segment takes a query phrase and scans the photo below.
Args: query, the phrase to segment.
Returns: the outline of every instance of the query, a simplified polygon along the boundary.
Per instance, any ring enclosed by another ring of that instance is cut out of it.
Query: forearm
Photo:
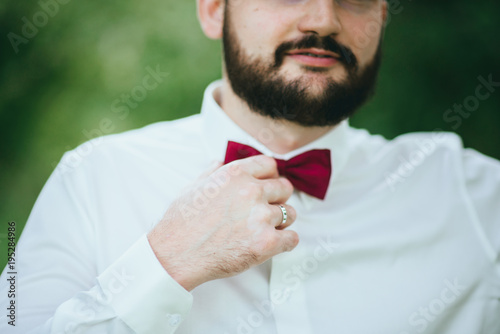
[[[173,333],[189,312],[192,302],[192,296],[167,274],[154,255],[144,235],[124,254],[97,277],[97,283],[86,291],[75,291],[73,297],[58,305],[52,305],[50,300],[43,300],[47,294],[33,294],[27,295],[24,291],[34,291],[38,289],[49,291],[58,289],[58,278],[51,279],[52,284],[40,284],[36,288],[37,282],[19,282],[19,295],[23,295],[23,302],[19,304],[19,315],[15,328],[3,321],[0,325],[0,333],[48,333],[52,334],[69,333],[77,329],[82,333]],[[2,277],[2,291],[6,287],[4,277]],[[45,305],[45,309],[39,309],[40,305]],[[40,313],[45,315],[40,318]]]

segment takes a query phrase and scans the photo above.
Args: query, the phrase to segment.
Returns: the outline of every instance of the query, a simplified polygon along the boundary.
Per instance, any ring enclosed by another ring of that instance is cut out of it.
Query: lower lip
[[[329,57],[327,58],[320,58],[311,56],[297,54],[293,55],[289,55],[287,56],[302,64],[307,66],[320,67],[330,67],[338,63],[338,60],[334,58]]]

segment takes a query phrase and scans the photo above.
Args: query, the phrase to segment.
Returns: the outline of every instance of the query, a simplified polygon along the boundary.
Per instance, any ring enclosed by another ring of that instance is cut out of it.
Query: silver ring
[[[282,213],[282,222],[277,226],[280,226],[286,223],[287,219],[287,213],[286,209],[283,205],[279,205],[277,206],[281,209]]]

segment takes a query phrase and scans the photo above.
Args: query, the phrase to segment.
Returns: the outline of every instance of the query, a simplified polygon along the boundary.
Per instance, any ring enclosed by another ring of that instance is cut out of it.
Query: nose
[[[336,35],[343,29],[336,9],[335,1],[331,0],[310,0],[305,8],[304,14],[299,23],[298,27],[301,32],[306,33],[313,33],[322,36]]]

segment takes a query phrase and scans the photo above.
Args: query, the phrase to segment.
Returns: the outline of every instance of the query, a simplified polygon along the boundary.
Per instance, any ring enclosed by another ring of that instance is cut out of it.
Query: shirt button
[[[167,316],[169,323],[170,326],[175,327],[179,325],[182,319],[180,314],[167,314]]]

